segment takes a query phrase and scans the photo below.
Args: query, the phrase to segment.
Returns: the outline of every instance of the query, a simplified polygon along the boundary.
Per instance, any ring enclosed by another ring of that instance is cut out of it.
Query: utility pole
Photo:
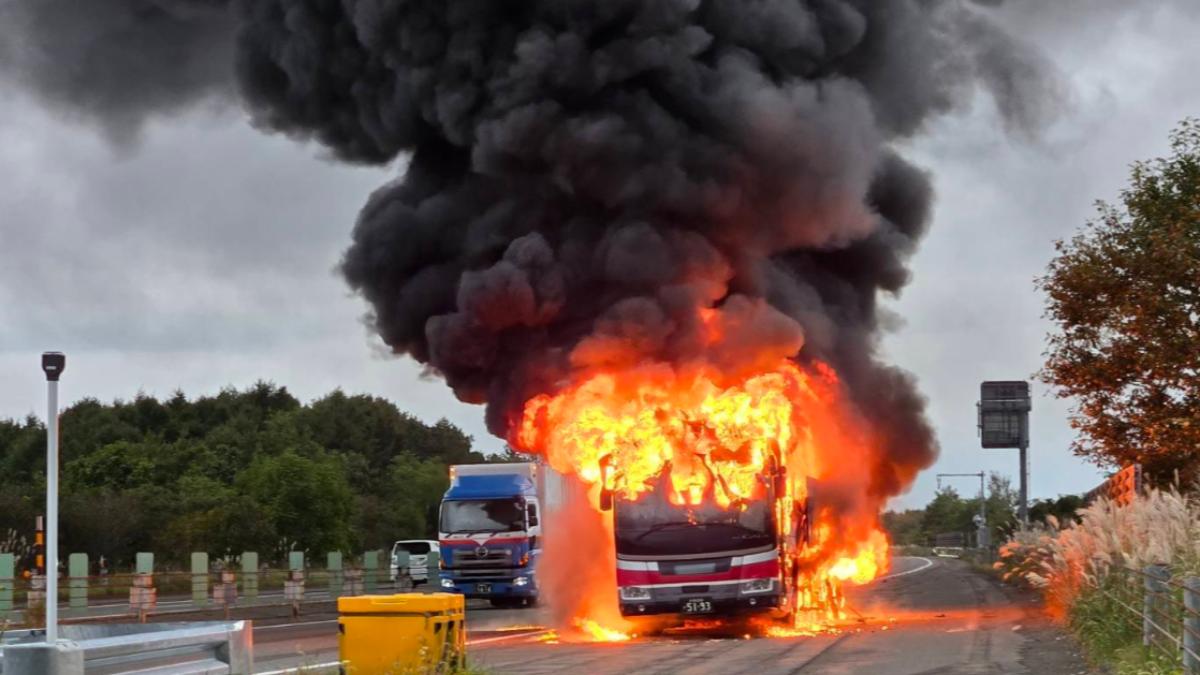
[[[42,366],[47,382],[47,414],[46,515],[46,568],[45,572],[46,588],[45,614],[46,626],[46,644],[51,645],[57,644],[58,632],[58,522],[59,432],[58,381],[65,367],[65,355],[59,352],[47,352],[42,355]]]
[[[981,471],[977,473],[937,473],[938,490],[941,491],[941,481],[943,477],[949,478],[956,477],[978,477],[980,482],[979,500],[980,500],[979,512],[973,519],[978,529],[977,534],[977,548],[986,549],[990,545],[987,521],[986,506],[985,473]]]

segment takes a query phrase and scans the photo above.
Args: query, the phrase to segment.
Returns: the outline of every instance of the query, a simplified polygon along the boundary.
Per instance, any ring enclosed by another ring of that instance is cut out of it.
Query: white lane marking
[[[466,645],[471,646],[485,644],[522,638],[526,638],[551,632],[550,630],[544,629],[510,635],[504,635],[495,637],[472,640],[467,640]]]
[[[892,578],[896,578],[923,571],[929,568],[934,564],[933,560],[922,557],[917,557],[916,559],[924,561],[924,565],[913,569],[902,572],[889,574],[875,579],[879,581]]]
[[[338,619],[330,619],[328,620],[323,620],[304,622],[294,623],[278,624],[267,626],[255,626],[254,629],[255,632],[285,628],[316,625],[320,625],[332,623],[336,623]]]
[[[342,661],[333,661],[316,664],[309,664],[259,673],[257,675],[287,675],[302,672],[307,672],[313,669],[335,668],[342,665]]]

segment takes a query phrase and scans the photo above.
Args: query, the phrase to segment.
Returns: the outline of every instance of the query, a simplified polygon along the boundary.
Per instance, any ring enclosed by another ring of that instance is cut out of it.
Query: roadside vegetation
[[[1047,295],[1046,314],[1056,328],[1048,337],[1046,363],[1040,375],[1059,397],[1071,399],[1075,405],[1070,422],[1079,433],[1073,448],[1076,454],[1105,467],[1140,463],[1150,483],[1163,487],[1178,483],[1185,489],[1200,486],[1200,119],[1185,120],[1170,136],[1171,156],[1133,164],[1119,204],[1099,203],[1098,218],[1070,240],[1057,243],[1057,254],[1038,283]]]
[[[181,391],[165,401],[146,395],[109,404],[86,398],[65,409],[61,417],[62,458],[61,552],[88,552],[94,564],[102,554],[112,569],[131,566],[135,551],[153,551],[161,564],[183,564],[191,551],[206,551],[215,560],[257,550],[263,563],[279,563],[289,550],[303,550],[323,559],[325,551],[357,552],[385,547],[398,538],[425,538],[435,532],[437,504],[447,485],[447,464],[485,460],[472,449],[472,439],[447,421],[425,424],[384,399],[336,392],[304,405],[283,387],[261,383],[244,391],[229,390],[189,400]],[[24,420],[0,420],[0,549],[20,554],[25,567],[31,562],[34,523],[44,504],[45,423],[31,416]]]
[[[975,495],[964,497],[952,486],[946,486],[923,508],[886,512],[880,518],[893,546],[916,551],[934,546],[939,535],[960,535],[966,543],[973,544],[977,529],[973,519],[981,511],[977,491]],[[1008,478],[993,473],[988,479],[985,509],[992,545],[1008,539],[1017,529],[1017,508],[1018,494]],[[1030,507],[1031,520],[1040,521],[1050,516],[1060,519],[1070,519],[1083,502],[1080,496],[1066,495],[1055,499],[1035,500]]]
[[[1177,672],[1176,662],[1142,646],[1141,619],[1123,604],[1140,610],[1142,579],[1137,572],[1152,564],[1167,564],[1173,579],[1200,574],[1200,502],[1172,490],[1151,490],[1124,508],[1103,498],[1078,511],[1078,521],[1062,524],[1054,519],[1017,534],[1001,548],[996,568],[1009,580],[1030,585],[1043,593],[1052,609],[1072,629],[1096,662],[1112,665],[1118,674]]]
[[[1057,243],[1057,253],[1038,285],[1047,293],[1047,316],[1054,324],[1040,377],[1060,396],[1075,402],[1070,423],[1079,433],[1073,447],[1076,454],[1099,465],[1116,468],[1140,463],[1148,488],[1125,507],[1101,498],[1076,512],[1070,520],[1051,517],[1032,529],[1016,532],[1002,548],[996,566],[1006,578],[1039,588],[1096,661],[1123,675],[1179,672],[1178,648],[1148,649],[1142,646],[1143,570],[1150,565],[1165,565],[1174,580],[1200,574],[1200,372],[1200,120],[1185,120],[1171,135],[1169,157],[1134,163],[1118,204],[1099,203],[1098,218],[1070,240]],[[1173,621],[1153,612],[1158,623]]]

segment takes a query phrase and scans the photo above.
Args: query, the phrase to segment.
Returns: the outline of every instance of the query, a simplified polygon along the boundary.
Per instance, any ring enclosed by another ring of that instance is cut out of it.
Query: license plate
[[[491,593],[491,584],[487,583],[480,583],[476,585],[476,589],[478,593]]]
[[[704,599],[689,599],[684,602],[683,607],[683,613],[688,614],[710,613],[714,610],[711,601]]]

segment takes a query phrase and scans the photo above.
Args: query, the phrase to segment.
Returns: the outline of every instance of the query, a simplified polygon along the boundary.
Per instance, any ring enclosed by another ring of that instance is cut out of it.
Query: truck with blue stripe
[[[441,557],[440,583],[442,591],[460,593],[469,598],[488,599],[494,606],[528,606],[536,603],[539,595],[537,568],[542,549],[544,510],[553,507],[563,491],[561,477],[544,464],[523,463],[457,465],[450,467],[450,485],[442,500],[439,518],[439,541]]]

